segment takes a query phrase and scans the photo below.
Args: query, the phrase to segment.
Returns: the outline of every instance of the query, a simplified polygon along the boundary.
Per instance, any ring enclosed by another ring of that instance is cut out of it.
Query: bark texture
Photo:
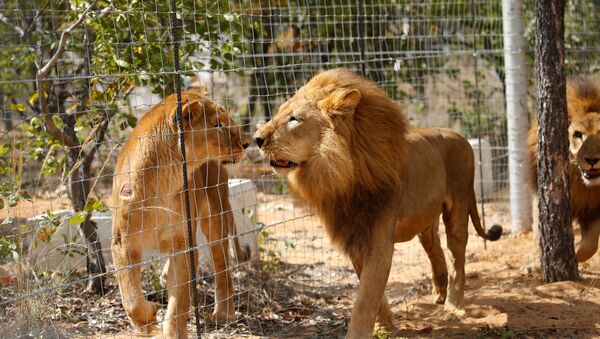
[[[566,78],[564,64],[564,20],[565,0],[538,0],[535,5],[536,25],[536,54],[537,84],[538,155],[537,161],[541,258],[542,279],[544,283],[578,279],[577,261],[575,256],[574,239],[571,222],[568,168],[569,158],[568,125],[566,105]]]

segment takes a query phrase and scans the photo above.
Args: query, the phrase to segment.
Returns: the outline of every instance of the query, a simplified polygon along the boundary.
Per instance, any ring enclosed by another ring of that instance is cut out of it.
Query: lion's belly
[[[396,224],[394,234],[394,242],[406,242],[411,240],[417,235],[421,233],[432,225],[433,223],[438,221],[441,211],[429,213],[416,214],[400,219]],[[439,209],[436,208],[431,210],[434,211]]]
[[[405,170],[402,194],[398,198],[398,203],[395,215],[397,219],[394,236],[395,242],[404,242],[409,241],[439,220],[447,193],[446,168],[440,147],[431,142],[432,136],[415,133],[409,140],[409,160]]]

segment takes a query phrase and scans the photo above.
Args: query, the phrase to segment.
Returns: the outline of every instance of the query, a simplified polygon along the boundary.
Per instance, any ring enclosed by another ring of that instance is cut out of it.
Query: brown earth
[[[467,251],[466,315],[461,318],[451,317],[431,301],[430,270],[426,256],[417,240],[396,245],[394,264],[386,292],[402,336],[422,338],[453,337],[499,338],[526,337],[534,338],[565,337],[587,338],[600,337],[600,253],[580,266],[581,281],[541,285],[538,271],[524,268],[531,263],[533,243],[531,235],[504,235],[500,241],[486,244],[488,249],[472,230]],[[304,207],[287,196],[259,193],[259,203],[256,207],[256,219],[266,226],[260,238],[262,269],[247,263],[239,263],[232,268],[238,319],[226,327],[209,321],[213,301],[214,281],[211,272],[202,272],[200,288],[200,327],[204,337],[344,337],[358,281],[349,262],[331,247],[319,219]],[[7,305],[0,313],[0,327],[12,331],[0,330],[0,337],[26,330],[30,333],[36,329],[48,335],[136,338],[123,312],[113,275],[109,274],[109,293],[102,297],[82,292],[86,281],[82,272],[63,273],[38,274],[24,285],[0,285],[0,302],[21,295],[25,299]],[[47,208],[68,207],[63,199],[46,202],[37,199],[23,206],[17,216],[21,218],[42,212]],[[485,207],[487,224],[498,222],[509,228],[506,203],[487,203]],[[160,294],[150,282],[153,275],[147,275],[146,289],[154,300],[160,300]],[[190,334],[195,334],[194,316],[188,325]],[[36,307],[44,312],[41,316],[31,310]],[[159,321],[164,313],[164,309],[159,312]],[[273,184],[274,189],[286,190]]]

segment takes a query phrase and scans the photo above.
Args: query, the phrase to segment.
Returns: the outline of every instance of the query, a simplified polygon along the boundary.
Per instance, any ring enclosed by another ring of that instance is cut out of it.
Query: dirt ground
[[[402,336],[413,338],[455,337],[460,338],[543,338],[556,337],[585,338],[600,337],[600,253],[579,267],[581,278],[580,282],[563,282],[541,285],[539,272],[527,266],[532,260],[532,235],[505,235],[498,242],[487,242],[487,248],[470,225],[471,234],[467,250],[467,278],[465,294],[466,314],[463,318],[448,317],[431,299],[430,267],[425,253],[416,240],[396,245],[393,266],[386,292]],[[259,238],[262,260],[260,264],[236,263],[232,269],[238,320],[226,326],[210,321],[214,291],[214,280],[209,269],[203,270],[200,277],[200,328],[204,337],[222,338],[227,337],[343,337],[346,331],[358,281],[348,261],[332,248],[319,219],[303,206],[288,196],[259,193],[255,219],[266,226]],[[0,337],[14,337],[18,334],[37,333],[52,337],[109,337],[124,338],[139,337],[130,326],[121,306],[114,275],[108,275],[109,293],[102,297],[82,292],[85,285],[83,272],[64,274],[39,274],[19,292],[14,285],[0,285],[0,301],[24,295],[24,299],[9,304],[3,311],[0,306]],[[505,204],[489,203],[485,206],[487,224],[498,223],[509,229]],[[153,292],[152,276],[147,274],[145,287],[150,299],[164,302],[163,295]],[[188,326],[191,335],[196,331],[193,315]],[[52,206],[66,207],[58,199]],[[159,313],[159,322],[164,314],[164,307]],[[20,212],[20,217],[31,212]]]

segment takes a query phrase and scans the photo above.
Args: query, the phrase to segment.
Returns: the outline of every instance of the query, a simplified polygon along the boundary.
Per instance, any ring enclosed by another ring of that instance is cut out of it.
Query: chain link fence
[[[168,106],[161,100],[188,88],[204,91],[235,119],[230,131],[251,137],[258,123],[272,117],[283,102],[320,70],[345,66],[378,83],[403,109],[413,127],[440,126],[454,128],[470,139],[479,164],[476,173],[476,191],[485,223],[510,224],[508,202],[508,162],[502,10],[500,1],[484,0],[406,1],[384,0],[225,1],[179,0],[172,3],[137,0],[55,0],[26,2],[11,0],[0,3],[0,174],[0,324],[0,337],[99,335],[103,337],[136,335],[122,306],[116,275],[124,270],[142,268],[142,297],[165,306],[158,309],[159,324],[169,316],[166,306],[168,295],[161,270],[166,260],[191,253],[188,249],[146,253],[142,259],[116,269],[111,252],[113,212],[125,206],[114,198],[114,186],[118,155],[135,127],[142,128],[141,117],[153,107],[164,107],[164,111],[186,114],[176,100]],[[268,335],[327,336],[344,335],[357,280],[349,262],[331,247],[319,218],[290,195],[284,180],[275,176],[251,144],[241,162],[191,170],[187,204],[180,178],[162,176],[152,199],[179,200],[179,214],[196,216],[191,221],[198,229],[198,273],[196,279],[197,313],[190,311],[189,334],[199,331],[207,336]],[[568,72],[572,75],[597,76],[600,65],[600,24],[595,16],[600,10],[598,2],[571,0],[565,17]],[[406,303],[412,296],[430,293],[428,259],[418,243],[397,244],[390,284],[402,290],[402,297],[393,298],[396,305]],[[526,2],[524,10],[529,107],[533,109],[533,2]],[[175,150],[154,167],[157,172],[169,166],[189,167]],[[208,189],[217,189],[220,209],[199,212],[211,198]],[[201,228],[216,216],[217,237]],[[212,314],[224,301],[228,318],[220,319]],[[234,231],[227,227],[223,214],[233,218]],[[163,220],[164,211],[154,211],[151,218]],[[217,297],[224,280],[228,293]],[[164,222],[156,227],[184,227]],[[228,263],[218,264],[219,251]],[[140,157],[154,157],[139,150]],[[161,144],[161,134],[152,141]],[[238,241],[243,253],[234,247]]]

